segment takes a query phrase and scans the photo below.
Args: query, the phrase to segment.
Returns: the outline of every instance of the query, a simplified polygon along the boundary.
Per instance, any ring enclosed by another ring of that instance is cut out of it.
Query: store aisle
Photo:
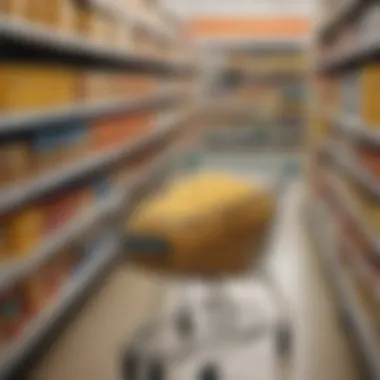
[[[339,324],[333,298],[323,277],[319,263],[312,254],[306,237],[301,215],[302,197],[302,188],[299,183],[293,183],[287,190],[282,207],[275,239],[272,248],[274,254],[273,269],[290,298],[292,313],[294,317],[296,330],[295,380],[359,380],[356,367],[342,329]],[[151,315],[160,306],[165,290],[163,283],[145,277],[133,269],[119,268],[109,279],[98,294],[94,297],[62,336],[33,374],[29,380],[118,380],[118,360],[121,345],[132,331]]]

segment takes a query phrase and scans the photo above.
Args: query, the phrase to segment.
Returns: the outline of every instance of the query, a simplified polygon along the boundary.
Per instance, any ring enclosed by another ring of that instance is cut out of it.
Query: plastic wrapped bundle
[[[243,271],[249,268],[262,254],[262,243],[268,229],[274,212],[275,200],[272,194],[260,186],[235,178],[228,174],[209,172],[202,172],[189,176],[181,177],[172,182],[159,194],[148,199],[136,211],[126,227],[126,247],[129,256],[141,263],[152,268],[171,272],[182,275],[227,275]]]

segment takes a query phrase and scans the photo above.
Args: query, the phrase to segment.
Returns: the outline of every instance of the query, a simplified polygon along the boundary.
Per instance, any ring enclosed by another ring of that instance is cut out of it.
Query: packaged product
[[[359,161],[362,165],[363,169],[371,173],[376,178],[380,179],[380,150],[378,147],[369,145],[361,145],[357,147],[357,156]]]
[[[75,72],[71,70],[53,66],[46,66],[35,64],[9,63],[4,63],[0,65],[0,88],[1,92],[0,101],[0,110],[7,112],[38,110],[45,109],[49,107],[57,107],[70,104],[75,100],[76,90],[76,79]]]
[[[16,258],[30,254],[41,242],[43,235],[43,213],[41,205],[32,205],[34,206],[29,206],[16,212],[9,216],[8,227],[6,230],[6,239],[10,255]]]
[[[45,129],[36,131],[32,137],[32,146],[34,157],[34,166],[36,171],[43,173],[46,171],[54,169],[58,167],[62,164],[63,158],[63,150],[62,131],[53,127]]]
[[[3,292],[0,295],[0,339],[4,342],[11,340],[16,339],[22,331],[27,318],[24,301],[21,293],[19,288],[14,288],[14,289]]]
[[[88,136],[89,134],[88,127],[86,123],[80,123],[71,121],[64,130],[63,138],[63,142],[65,154],[65,158],[63,159],[67,162],[70,161],[77,162],[84,158],[89,152],[89,140]]]
[[[28,19],[28,6],[29,0],[2,0],[0,3],[0,11],[13,18],[23,20]]]
[[[380,81],[380,65],[375,63],[366,66],[362,69],[361,80],[361,95],[362,101],[361,105],[362,109],[362,118],[365,123],[368,124],[368,127],[379,128],[380,124],[380,108],[378,104],[378,100]]]
[[[23,289],[23,293],[25,298],[26,307],[29,314],[33,316],[41,312],[47,303],[51,298],[51,290],[49,287],[49,283],[46,268],[45,266],[35,271],[24,280],[22,285]]]
[[[44,221],[44,233],[49,234],[57,230],[61,227],[74,215],[75,211],[75,207],[73,203],[72,193],[70,191],[66,191],[45,198],[43,203]]]
[[[22,140],[5,140],[0,143],[0,186],[5,186],[23,180],[31,174],[32,168],[31,160],[32,156],[32,152],[30,148],[30,141],[26,139]]]
[[[0,216],[0,262],[2,262],[8,259],[9,249],[7,242],[6,230],[7,228],[7,221],[6,217],[2,216],[1,218]]]
[[[27,1],[27,10],[28,20],[34,23],[41,24],[46,24],[46,15],[47,11],[46,9],[49,5],[47,1],[45,0],[35,0],[33,1]],[[51,1],[52,4],[55,1]]]

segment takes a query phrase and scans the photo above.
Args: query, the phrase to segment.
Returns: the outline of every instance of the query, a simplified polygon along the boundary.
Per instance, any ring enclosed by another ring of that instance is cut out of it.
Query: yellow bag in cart
[[[249,268],[254,259],[258,259],[262,250],[261,245],[274,212],[274,199],[271,193],[259,186],[234,177],[228,174],[209,172],[202,172],[192,175],[181,177],[169,184],[160,194],[153,196],[138,208],[126,226],[126,247],[130,256],[138,262],[153,268],[185,275],[224,275],[239,272]]]

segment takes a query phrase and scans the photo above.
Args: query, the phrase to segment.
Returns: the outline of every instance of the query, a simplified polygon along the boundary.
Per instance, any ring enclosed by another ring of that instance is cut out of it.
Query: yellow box
[[[0,145],[0,185],[6,185],[13,184],[26,178],[30,174],[32,167],[31,163],[32,159],[32,156],[29,143],[27,140],[18,140],[14,141],[8,141]]]
[[[41,242],[43,233],[43,216],[42,209],[37,206],[32,206],[12,215],[9,221],[9,225],[7,229],[6,238],[10,253],[14,258],[27,255]]]
[[[0,66],[0,110],[5,112],[26,111],[30,110],[43,109],[49,106],[58,106],[70,103],[75,99],[75,78],[73,71],[63,68],[49,66],[18,64],[4,64]]]
[[[16,19],[27,19],[28,3],[31,3],[27,0],[1,0],[0,5],[1,11],[10,16],[15,18]]]

